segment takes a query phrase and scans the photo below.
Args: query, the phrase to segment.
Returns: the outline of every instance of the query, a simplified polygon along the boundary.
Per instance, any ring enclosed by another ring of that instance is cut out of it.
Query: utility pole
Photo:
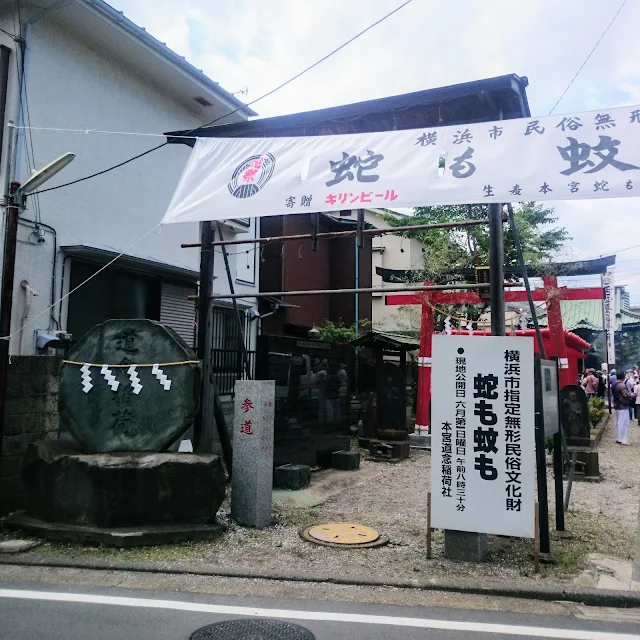
[[[3,256],[2,285],[0,299],[0,467],[2,455],[2,447],[4,435],[9,359],[9,353],[13,295],[18,226],[20,210],[20,206],[16,199],[16,193],[20,185],[16,182],[11,182],[9,192],[6,197],[6,203],[7,221]]]
[[[194,423],[193,451],[200,453],[210,453],[212,444],[209,425],[213,422],[213,401],[209,394],[211,384],[210,379],[212,375],[210,355],[211,351],[211,330],[210,297],[213,291],[213,271],[214,251],[211,245],[215,238],[215,233],[211,221],[200,222],[200,239],[201,243],[197,333],[197,358],[203,362],[202,371],[201,392],[199,410]]]
[[[8,127],[9,131],[7,147],[4,188],[4,202],[7,220],[4,244],[2,279],[0,295],[0,466],[2,459],[2,447],[4,435],[10,344],[12,308],[18,228],[20,212],[24,207],[27,196],[35,191],[75,159],[75,154],[67,152],[31,175],[22,185],[18,182],[11,182],[11,165],[13,153],[15,130],[13,122],[9,120]]]
[[[5,425],[7,378],[9,359],[9,337],[11,329],[12,296],[13,292],[19,209],[15,201],[15,193],[17,189],[17,183],[11,183],[11,169],[15,132],[12,121],[10,120],[7,135],[7,148],[5,172],[5,184],[4,203],[6,208],[7,222],[3,258],[3,270],[0,299],[0,343],[0,470],[2,466],[2,456]]]
[[[215,383],[214,373],[212,368],[211,355],[213,332],[213,317],[211,300],[213,291],[214,268],[214,250],[215,232],[212,221],[200,222],[201,247],[198,322],[197,357],[203,362],[202,371],[202,378],[199,410],[194,423],[193,450],[199,453],[210,453],[213,449],[213,433],[211,425],[215,422],[226,467],[230,479],[232,471],[232,454],[231,443],[219,395]]]

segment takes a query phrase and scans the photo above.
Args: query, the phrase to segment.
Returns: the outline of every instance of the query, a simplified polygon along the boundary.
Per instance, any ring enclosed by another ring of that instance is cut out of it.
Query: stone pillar
[[[262,528],[270,525],[272,505],[274,426],[275,392],[275,380],[261,381],[239,380],[235,386],[235,403],[233,445],[233,462],[231,516],[240,524]]]

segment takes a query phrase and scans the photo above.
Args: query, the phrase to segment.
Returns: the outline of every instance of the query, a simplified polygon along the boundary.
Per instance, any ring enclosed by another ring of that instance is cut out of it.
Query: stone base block
[[[579,462],[584,465],[584,475],[592,478],[600,476],[599,467],[599,456],[597,450],[592,452],[579,453],[577,458]]]
[[[370,449],[370,445],[371,439],[372,438],[358,437],[358,444],[359,448],[360,448],[368,450]]]
[[[226,478],[219,456],[171,453],[139,453],[83,454],[75,443],[59,441],[42,441],[30,445],[25,456],[22,476],[27,495],[27,515],[43,521],[105,528],[120,527],[138,527],[148,525],[167,525],[176,523],[201,524],[212,523],[224,498]]]
[[[408,458],[410,454],[410,444],[409,440],[401,441],[385,441],[372,439],[370,442],[370,447],[369,452],[371,456],[380,459],[385,459],[397,461]]]
[[[377,433],[378,439],[382,440],[395,441],[403,441],[408,439],[408,430],[388,429],[378,429]]]
[[[431,435],[422,435],[415,433],[409,435],[410,448],[429,450],[431,449]]]
[[[24,512],[16,512],[7,518],[7,525],[41,538],[63,542],[110,546],[122,548],[180,543],[191,541],[209,540],[219,536],[226,530],[223,526],[216,524],[182,524],[136,527],[126,527],[108,528],[49,522],[27,516]]]
[[[274,487],[279,489],[296,490],[304,489],[310,485],[311,479],[311,467],[307,465],[290,464],[276,467],[274,475]]]
[[[456,560],[480,562],[486,560],[487,550],[487,535],[481,533],[465,532],[454,530],[445,530],[445,557]]]
[[[360,464],[360,453],[357,451],[338,451],[333,453],[332,458],[332,466],[334,469],[349,470],[355,470],[359,468]]]

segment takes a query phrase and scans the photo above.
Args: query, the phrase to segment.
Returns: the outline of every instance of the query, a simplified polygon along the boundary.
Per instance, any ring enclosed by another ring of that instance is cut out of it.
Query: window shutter
[[[186,285],[180,285],[162,281],[162,285],[160,319],[161,323],[165,324],[175,330],[178,334],[189,346],[194,347],[194,325],[196,309],[195,300],[189,300],[188,297],[197,293],[197,288]]]

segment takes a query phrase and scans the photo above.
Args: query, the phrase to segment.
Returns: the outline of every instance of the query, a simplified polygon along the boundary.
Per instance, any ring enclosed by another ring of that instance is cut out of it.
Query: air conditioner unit
[[[248,233],[251,228],[250,218],[241,218],[239,219],[230,219],[221,221],[222,225],[235,233]]]

